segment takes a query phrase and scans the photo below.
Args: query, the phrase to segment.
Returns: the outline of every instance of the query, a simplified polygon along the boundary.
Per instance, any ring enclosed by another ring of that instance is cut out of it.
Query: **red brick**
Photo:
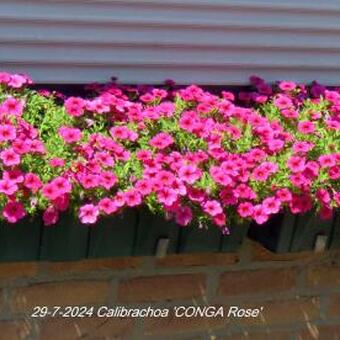
[[[307,251],[290,253],[275,253],[265,248],[260,244],[251,240],[246,240],[251,249],[251,259],[254,261],[284,262],[296,262],[300,263],[302,262],[307,263],[305,262],[321,261],[319,260],[328,256],[328,252],[320,253],[316,253],[311,251]]]
[[[92,318],[80,319],[51,319],[44,321],[41,327],[40,339],[69,340],[84,338],[89,339],[118,339],[125,338],[130,335],[133,329],[133,320],[126,318],[107,318],[90,317]]]
[[[280,292],[294,288],[296,284],[296,277],[297,273],[294,268],[282,269],[265,269],[246,271],[227,272],[221,275],[219,286],[219,294],[224,296],[241,295],[258,294],[256,293]]]
[[[244,331],[242,334],[236,333],[229,336],[223,336],[218,340],[274,340],[290,340],[293,333],[292,331],[281,331],[268,329],[265,331],[257,331],[259,332],[251,331]]]
[[[264,307],[259,317],[253,318],[239,318],[231,317],[229,318],[232,323],[241,326],[266,326],[266,327],[282,325],[289,325],[305,323],[318,319],[320,314],[320,303],[318,298],[302,298],[298,299],[290,300],[261,301],[257,303],[248,303],[232,304],[244,308],[257,308]]]
[[[329,296],[328,317],[340,317],[340,295],[331,296],[333,295]]]
[[[0,321],[0,339],[7,340],[21,340],[26,338],[30,335],[32,330],[30,325],[27,321],[23,321],[19,320],[21,321]]]
[[[311,324],[305,329],[299,332],[297,338],[299,340],[309,340],[313,339],[318,340],[324,340],[322,339],[329,340],[336,340],[340,338],[340,325],[321,325],[323,326]]]
[[[181,334],[182,336],[187,332],[203,332],[206,334],[207,332],[219,329],[224,328],[228,322],[226,319],[218,317],[219,318],[197,317],[177,317],[172,313],[166,318],[150,318],[144,319],[144,335],[162,336],[176,334]]]
[[[159,301],[198,298],[196,297],[204,296],[206,287],[205,276],[202,274],[182,274],[180,275],[168,275],[145,277],[141,277],[125,280],[120,283],[118,291],[118,302],[144,302]]]
[[[324,265],[320,265],[318,266],[314,266],[309,268],[307,273],[307,277],[308,283],[310,286],[317,287],[334,287],[336,288],[340,286],[340,266]]]
[[[96,259],[92,259],[80,261],[68,262],[51,262],[46,264],[48,274],[55,274],[59,275],[66,274],[73,274],[90,272],[103,271],[109,271],[129,269],[134,269],[138,267],[141,262],[141,258],[137,257],[128,257],[124,258],[118,258]]]
[[[11,280],[24,277],[33,277],[37,275],[38,271],[38,265],[37,263],[29,262],[20,262],[16,263],[1,263],[0,266],[0,280]]]
[[[110,286],[108,282],[104,281],[68,281],[70,282],[48,283],[35,284],[27,287],[15,288],[12,292],[11,307],[14,312],[31,312],[34,306],[53,306],[58,305],[62,306],[71,305],[85,305],[100,304],[105,302],[108,296]]]
[[[157,259],[157,265],[162,266],[174,267],[187,266],[224,266],[234,264],[238,262],[239,258],[238,254],[234,253],[213,253],[209,254],[205,253],[193,254],[178,254],[165,256],[164,258]]]

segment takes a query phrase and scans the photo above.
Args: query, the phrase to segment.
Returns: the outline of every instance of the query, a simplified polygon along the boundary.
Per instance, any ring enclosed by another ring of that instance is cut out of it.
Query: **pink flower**
[[[266,169],[262,166],[261,165],[254,169],[254,170],[252,174],[252,177],[255,181],[266,182],[270,175]]]
[[[10,196],[17,192],[18,188],[17,184],[14,182],[9,180],[3,179],[4,180],[0,180],[0,193],[2,193],[8,196]]]
[[[333,215],[333,211],[332,208],[327,205],[323,205],[325,206],[322,206],[319,212],[320,219],[323,220],[328,220],[332,219]]]
[[[154,147],[158,149],[164,149],[174,143],[174,141],[172,137],[168,134],[163,132],[160,132],[149,141],[149,144]]]
[[[114,161],[113,157],[107,152],[103,151],[101,152],[97,152],[94,157],[95,161],[102,165],[103,166],[111,167],[114,165]]]
[[[267,215],[262,205],[258,204],[260,205],[256,205],[254,208],[252,216],[256,223],[260,225],[266,223],[269,217],[269,215]]]
[[[293,144],[293,149],[294,153],[301,153],[303,154],[308,152],[314,148],[314,144],[309,142],[302,141],[298,141]]]
[[[20,155],[15,152],[12,148],[8,148],[10,149],[6,149],[0,153],[0,157],[3,162],[6,166],[12,166],[20,164]]]
[[[99,215],[99,208],[92,204],[86,204],[79,208],[79,216],[81,223],[86,224],[92,224],[96,223],[97,220]]]
[[[52,201],[53,200],[54,200],[61,194],[59,190],[56,186],[56,185],[52,183],[47,183],[49,184],[45,184],[42,189],[42,194],[48,199]]]
[[[124,194],[126,204],[130,207],[134,207],[140,205],[142,202],[142,197],[139,192],[135,189],[131,189],[127,191]]]
[[[329,154],[327,155],[321,155],[318,159],[318,160],[320,164],[323,168],[330,167],[334,166],[336,164],[335,157],[333,155]]]
[[[192,165],[184,165],[180,167],[178,173],[180,180],[181,180],[187,183],[192,184],[200,178],[202,174],[201,172],[196,166]]]
[[[279,88],[284,91],[291,91],[295,89],[296,88],[296,84],[294,82],[290,81],[281,81],[279,84]]]
[[[329,204],[331,200],[331,197],[329,193],[326,189],[322,188],[316,192],[316,197],[319,201],[325,205]]]
[[[285,109],[289,108],[293,106],[293,104],[290,98],[287,96],[280,94],[274,99],[274,104],[280,109]]]
[[[70,193],[72,190],[72,186],[68,179],[67,179],[63,177],[57,177],[51,181],[51,184],[54,185],[57,190],[58,190],[59,194],[58,196],[66,193]]]
[[[223,213],[221,213],[214,216],[213,219],[214,224],[218,226],[219,227],[223,227],[225,226],[227,222],[227,218],[225,214]],[[222,233],[225,234],[229,234],[229,230],[226,226],[225,228],[221,228]]]
[[[137,181],[135,185],[135,188],[144,196],[149,195],[152,191],[153,186],[150,180],[144,179],[140,179],[142,180]]]
[[[303,157],[296,156],[292,156],[288,159],[287,164],[288,168],[294,173],[301,172],[305,169],[305,158]]]
[[[60,128],[59,129],[58,131],[60,135],[63,138],[66,143],[75,143],[79,141],[82,137],[82,134],[80,130],[76,128],[72,128],[64,126]]]
[[[252,204],[248,202],[243,202],[245,203],[240,203],[237,209],[238,214],[242,217],[244,218],[251,217],[253,214],[253,206]]]
[[[292,198],[292,195],[289,189],[284,188],[282,189],[277,190],[276,195],[277,198],[282,202],[290,202]]]
[[[5,206],[3,210],[3,215],[7,222],[11,223],[15,223],[24,217],[25,217],[26,213],[26,212],[22,203],[13,201],[12,202],[8,202]]]
[[[19,117],[20,116],[22,115],[24,107],[24,103],[23,102],[12,97],[8,97],[0,106],[0,113],[2,113]]]
[[[275,214],[279,212],[281,205],[281,201],[278,199],[274,197],[269,197],[265,199],[264,199],[262,203],[262,206],[264,213],[269,215],[271,214]]]
[[[110,171],[102,171],[100,174],[100,179],[99,181],[101,186],[105,188],[106,190],[110,190],[118,181],[116,176]]]
[[[209,200],[211,201],[206,201],[203,205],[203,210],[209,215],[214,217],[215,216],[219,214],[223,213],[223,210],[220,203],[218,201],[214,200]]]
[[[24,182],[24,175],[22,171],[15,169],[17,170],[12,170],[4,171],[3,174],[3,179],[12,181],[13,182],[18,184]]]
[[[11,141],[16,139],[16,131],[14,126],[9,124],[3,124],[1,125],[0,126],[0,143],[2,142]]]
[[[231,177],[226,174],[222,168],[214,166],[210,168],[209,172],[215,182],[221,185],[227,186],[231,184],[232,182],[232,181]]]
[[[84,114],[85,102],[82,98],[76,97],[70,97],[64,103],[66,111],[69,115],[79,117],[77,116],[81,116]]]
[[[65,211],[68,209],[70,202],[70,195],[68,194],[63,194],[59,196],[54,200],[52,202],[56,209],[60,211]]]
[[[43,221],[45,226],[48,226],[56,224],[59,218],[59,213],[54,207],[50,206],[44,211],[43,216]]]
[[[181,207],[177,209],[175,214],[176,218],[176,223],[177,223],[182,226],[187,226],[191,221],[193,217],[192,210],[188,207]]]
[[[28,79],[28,78],[22,75],[17,74],[11,75],[10,80],[7,84],[13,88],[17,88],[15,89],[21,88],[24,84],[32,82]]]
[[[60,158],[52,158],[49,162],[50,166],[53,167],[63,167],[65,164],[65,160]]]
[[[171,206],[172,205],[177,201],[178,197],[176,191],[172,189],[166,188],[161,188],[157,193],[157,197],[159,202],[162,203],[167,206]]]
[[[115,126],[117,127],[113,127],[110,129],[110,133],[113,138],[118,139],[124,140],[129,138],[129,130],[127,127],[123,126]]]
[[[307,121],[302,121],[298,123],[298,131],[303,134],[310,134],[314,132],[315,130],[315,126],[313,122]]]
[[[106,197],[102,199],[101,199],[98,204],[99,209],[108,215],[112,214],[117,211],[119,209],[115,203],[115,201],[107,197]]]
[[[27,173],[25,176],[24,182],[24,186],[29,189],[34,193],[35,193],[41,188],[42,184],[41,180],[40,180],[39,176],[33,173]]]

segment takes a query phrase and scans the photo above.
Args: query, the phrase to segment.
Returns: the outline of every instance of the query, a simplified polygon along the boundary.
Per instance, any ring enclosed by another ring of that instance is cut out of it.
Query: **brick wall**
[[[151,258],[133,258],[94,260],[66,263],[21,263],[0,265],[0,340],[23,339],[139,339],[255,339],[340,339],[340,252],[328,252],[321,254],[308,253],[275,255],[248,240],[238,254],[173,255],[161,259]],[[207,305],[224,306],[226,310],[232,305],[249,308],[262,306],[263,310],[258,318],[200,318],[176,318],[172,313],[166,318],[63,318],[31,318],[29,315],[35,305],[45,306],[68,305],[147,306],[164,308],[182,305]]]

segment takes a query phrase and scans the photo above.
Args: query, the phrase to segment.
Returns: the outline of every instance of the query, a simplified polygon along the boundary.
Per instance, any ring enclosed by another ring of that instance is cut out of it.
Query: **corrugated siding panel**
[[[84,83],[92,81],[105,81],[116,75],[124,83],[158,83],[170,77],[180,83],[221,84],[245,84],[250,74],[257,74],[269,80],[290,79],[301,81],[311,81],[315,79],[328,84],[340,84],[340,0],[286,0],[282,3],[274,0],[126,0],[57,0],[53,1],[35,0],[1,0],[0,5],[0,69],[29,73],[37,83]]]

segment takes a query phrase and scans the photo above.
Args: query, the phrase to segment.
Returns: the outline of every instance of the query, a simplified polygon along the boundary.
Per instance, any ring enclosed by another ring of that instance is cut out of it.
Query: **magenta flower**
[[[50,206],[44,211],[43,216],[43,221],[45,226],[48,226],[56,224],[59,218],[59,212],[54,207]]]
[[[153,186],[150,180],[144,179],[140,179],[142,180],[137,181],[135,185],[135,188],[144,196],[149,195],[152,191]]]
[[[78,142],[82,138],[82,134],[80,130],[76,128],[72,128],[64,126],[60,128],[59,129],[58,131],[60,135],[63,138],[66,143],[74,143]]]
[[[107,197],[105,197],[99,201],[98,206],[101,212],[102,211],[108,215],[115,213],[119,208],[115,203],[115,201]]]
[[[17,74],[11,75],[10,80],[7,84],[13,88],[17,89],[21,88],[24,84],[31,83],[30,79],[22,75]]]
[[[4,125],[0,125],[0,143],[15,140],[16,138],[16,131],[14,126],[9,124],[2,124]]]
[[[2,179],[4,180],[0,180],[0,193],[2,193],[8,196],[10,196],[14,194],[18,191],[18,187],[16,183],[10,180]]]
[[[189,207],[185,206],[187,207],[181,207],[177,209],[175,214],[176,218],[176,223],[177,223],[182,226],[187,226],[192,221],[193,215],[192,211]]]
[[[214,217],[215,216],[219,214],[223,213],[223,210],[220,204],[217,200],[209,200],[211,201],[206,201],[203,205],[203,210],[209,215]]]
[[[290,202],[292,198],[292,194],[289,189],[284,188],[282,189],[277,190],[276,195],[277,198],[282,202]]]
[[[4,164],[4,165],[9,166],[14,166],[20,164],[20,155],[15,152],[12,148],[8,148],[10,149],[6,149],[0,153],[0,157]]]
[[[267,215],[262,205],[259,204],[254,207],[252,216],[254,220],[255,220],[257,224],[263,224],[268,221],[269,217],[268,213]]]
[[[18,117],[22,115],[24,107],[24,103],[23,102],[12,97],[8,97],[0,106],[0,113],[4,113],[10,115],[12,115]]]
[[[25,176],[24,182],[24,186],[29,189],[34,193],[38,192],[38,190],[42,187],[42,183],[38,175],[37,175],[33,173],[27,173]]]
[[[50,166],[55,167],[55,168],[58,167],[63,167],[65,164],[65,160],[64,160],[60,158],[52,158],[49,162]]]
[[[86,103],[82,98],[76,97],[69,97],[65,102],[65,108],[67,113],[72,116],[78,117],[83,115],[84,113],[85,103]]]
[[[192,165],[184,165],[180,167],[178,173],[180,180],[181,180],[189,184],[193,184],[195,182],[200,178],[202,174],[201,172],[196,166]]]
[[[42,189],[42,193],[45,197],[51,201],[55,200],[61,194],[59,190],[56,186],[56,185],[52,183],[47,183],[49,184],[45,184]]]
[[[295,89],[296,88],[296,84],[294,82],[290,81],[281,81],[279,84],[279,88],[283,91],[291,91]]]
[[[333,155],[329,154],[327,155],[322,155],[318,158],[319,164],[320,162],[321,167],[325,168],[327,167],[331,167],[336,165],[335,157]]]
[[[54,186],[57,190],[58,192],[58,196],[60,196],[64,194],[69,193],[72,191],[72,186],[68,179],[67,179],[63,177],[56,177],[58,178],[53,179],[50,184]]]
[[[172,189],[166,188],[161,188],[157,193],[157,197],[159,202],[162,203],[167,206],[171,206],[172,205],[177,201],[178,197],[176,191]]]
[[[130,207],[134,207],[140,205],[142,202],[142,197],[139,192],[135,189],[130,189],[124,193],[126,205]]]
[[[315,130],[315,126],[313,122],[309,121],[302,121],[298,123],[298,131],[303,134],[310,134],[314,132]]]
[[[149,144],[154,147],[158,149],[164,149],[174,143],[174,141],[172,137],[168,134],[166,133],[160,132],[150,140]]]
[[[92,204],[86,204],[82,206],[81,206],[79,210],[79,215],[80,221],[84,224],[92,224],[96,223],[97,220],[99,215],[99,208]]]
[[[238,214],[242,217],[245,218],[251,217],[253,214],[253,213],[254,208],[252,204],[248,202],[243,202],[245,203],[240,203],[237,209]]]
[[[280,94],[274,99],[274,104],[280,109],[287,109],[292,107],[293,105],[292,101],[291,100],[288,96]]]
[[[7,222],[12,223],[16,223],[26,215],[26,212],[22,203],[14,201],[10,202],[8,202],[5,206],[3,210],[3,216],[6,220]]]
[[[305,169],[306,164],[305,163],[305,159],[304,157],[296,156],[292,156],[288,159],[287,164],[288,168],[294,173],[301,172]]]
[[[269,215],[271,214],[275,214],[279,212],[281,205],[281,201],[278,199],[274,197],[267,197],[267,198],[263,200],[262,205],[263,210],[265,214]]]

